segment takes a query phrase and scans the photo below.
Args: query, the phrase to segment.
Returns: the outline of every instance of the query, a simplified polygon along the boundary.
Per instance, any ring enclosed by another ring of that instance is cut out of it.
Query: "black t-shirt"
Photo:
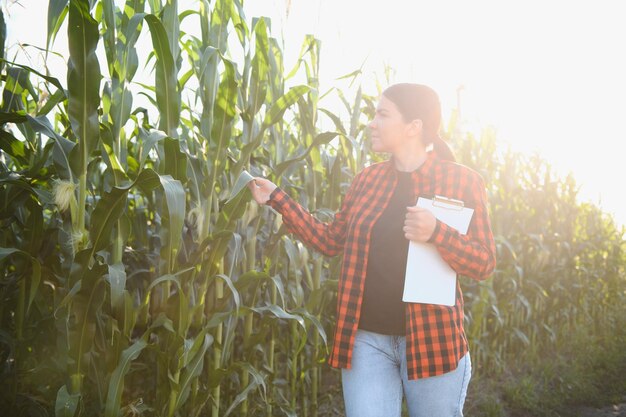
[[[404,235],[403,227],[407,211],[406,206],[415,205],[415,198],[412,181],[411,172],[404,172],[396,169],[398,182],[389,203],[372,228],[365,283],[358,328],[384,334],[397,335],[405,335],[405,307],[402,298],[406,268],[409,241]]]

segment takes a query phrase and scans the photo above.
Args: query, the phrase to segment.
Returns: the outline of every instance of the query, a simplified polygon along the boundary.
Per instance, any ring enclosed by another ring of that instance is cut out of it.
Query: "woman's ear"
[[[410,136],[420,136],[422,135],[423,127],[423,123],[421,119],[415,119],[409,123],[408,126],[407,134]]]

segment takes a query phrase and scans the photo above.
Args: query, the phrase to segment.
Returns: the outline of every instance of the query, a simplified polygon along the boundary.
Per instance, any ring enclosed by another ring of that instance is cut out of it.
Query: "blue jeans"
[[[342,384],[346,417],[400,417],[403,397],[405,396],[410,417],[463,417],[462,411],[471,374],[471,362],[469,352],[460,360],[457,369],[442,375],[414,380],[408,380],[407,373],[405,336],[386,335],[358,329],[355,338],[350,369],[341,368]]]

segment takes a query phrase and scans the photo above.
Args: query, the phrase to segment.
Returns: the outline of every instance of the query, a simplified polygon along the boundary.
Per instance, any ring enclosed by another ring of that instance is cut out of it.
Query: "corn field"
[[[367,92],[358,87],[359,71],[346,76],[352,92],[319,86],[320,40],[307,35],[297,62],[284,62],[281,41],[272,35],[270,20],[262,17],[247,18],[242,0],[197,0],[193,9],[180,10],[177,0],[49,0],[47,46],[51,53],[60,30],[68,31],[67,77],[61,80],[49,71],[15,63],[5,55],[5,15],[0,21],[2,103],[0,110],[0,403],[1,415],[78,416],[322,416],[328,408],[328,381],[337,381],[337,372],[326,365],[330,332],[334,327],[339,257],[328,258],[305,246],[282,228],[279,214],[252,201],[242,171],[271,179],[322,221],[331,221],[354,174],[384,156],[370,153],[366,124],[373,115],[379,91]],[[492,376],[521,361],[540,362],[547,351],[566,349],[572,332],[585,328],[593,338],[623,332],[626,298],[624,231],[591,203],[578,203],[576,181],[552,175],[547,161],[499,150],[494,134],[456,134],[454,117],[445,135],[460,161],[480,172],[488,185],[491,217],[498,250],[498,266],[492,279],[479,283],[463,279],[468,335],[476,372]],[[339,112],[325,107],[332,99],[344,106]],[[138,79],[137,72],[148,67],[151,79]]]

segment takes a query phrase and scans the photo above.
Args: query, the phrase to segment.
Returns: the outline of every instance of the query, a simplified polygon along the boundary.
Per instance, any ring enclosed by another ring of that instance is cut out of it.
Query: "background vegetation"
[[[239,176],[243,169],[273,180],[322,220],[330,221],[355,173],[384,156],[371,153],[364,124],[372,117],[378,91],[361,91],[358,71],[345,76],[346,89],[322,91],[317,81],[321,42],[308,35],[296,63],[284,63],[279,39],[272,37],[268,18],[247,18],[240,0],[199,0],[195,9],[179,10],[177,0],[129,0],[115,3],[103,0],[50,0],[47,45],[51,54],[58,30],[68,31],[67,78],[2,59],[0,134],[0,405],[3,415],[114,416],[341,415],[338,372],[325,364],[334,322],[339,257],[325,258],[286,234],[275,211],[254,203]],[[467,320],[475,372],[466,408],[470,416],[567,415],[565,405],[614,401],[625,393],[626,292],[624,231],[594,205],[578,202],[575,179],[555,177],[547,161],[499,149],[494,135],[486,130],[479,138],[457,132],[454,117],[445,133],[460,162],[480,171],[488,184],[491,216],[499,256],[494,278],[479,284],[464,278]],[[324,107],[334,99],[345,107],[335,113]],[[135,79],[142,67],[149,68],[151,80]],[[0,22],[0,50],[4,52],[4,18]],[[151,48],[137,47],[145,39]]]

